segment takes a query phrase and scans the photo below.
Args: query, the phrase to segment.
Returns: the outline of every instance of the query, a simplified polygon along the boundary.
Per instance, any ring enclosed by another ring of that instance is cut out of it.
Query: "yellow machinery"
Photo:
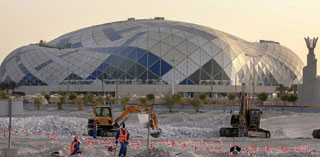
[[[157,130],[149,135],[154,137],[158,137],[160,135],[161,131],[161,130],[158,126],[158,121],[156,116],[152,108],[144,107],[140,106],[136,107],[128,107],[117,119],[113,120],[112,109],[109,107],[104,106],[100,106],[98,107],[93,107],[94,117],[89,117],[88,120],[88,135],[92,137],[93,131],[93,122],[96,121],[98,126],[97,131],[97,135],[100,136],[106,137],[115,136],[117,131],[119,127],[119,123],[122,121],[126,121],[130,116],[133,113],[143,113],[150,114],[150,128],[153,130]]]
[[[243,84],[243,88],[241,93],[240,94],[240,105],[239,114],[237,115],[232,115],[231,120],[231,124],[232,128],[221,128],[220,131],[220,136],[225,137],[255,137],[266,138],[270,138],[270,131],[260,128],[260,116],[261,112],[260,109],[249,106],[248,100],[247,98],[247,94],[244,89],[245,87]]]

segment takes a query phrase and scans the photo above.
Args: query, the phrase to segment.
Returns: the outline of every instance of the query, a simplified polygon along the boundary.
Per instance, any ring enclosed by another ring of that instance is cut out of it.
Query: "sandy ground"
[[[220,111],[206,111],[201,113],[189,112],[185,111],[170,113],[166,111],[157,111],[157,114],[163,134],[157,139],[151,138],[152,142],[152,151],[147,151],[146,141],[147,129],[141,127],[138,120],[138,116],[133,114],[126,124],[131,135],[130,145],[128,148],[128,156],[191,156],[229,156],[228,150],[235,143],[241,146],[242,150],[239,156],[320,156],[320,140],[311,138],[312,130],[320,128],[317,124],[320,115],[312,113],[300,113],[269,111],[265,112],[262,116],[261,124],[262,128],[267,129],[271,131],[271,139],[241,138],[219,138],[218,132],[221,127],[226,127],[230,125],[231,114]],[[57,111],[53,109],[39,111],[25,110],[24,116],[13,119],[13,133],[12,146],[19,149],[19,156],[50,156],[52,152],[58,151],[63,156],[68,156],[69,148],[73,136],[79,136],[82,142],[81,146],[82,156],[113,156],[114,152],[108,152],[107,147],[114,146],[113,139],[107,138],[98,138],[98,140],[93,140],[86,135],[87,118],[93,115],[90,109],[86,109],[81,111],[68,109],[69,110]],[[4,136],[4,131],[8,124],[8,118],[0,118],[0,147],[3,148],[7,146],[7,140],[9,138]],[[121,113],[121,111],[114,110],[114,117],[118,117]]]

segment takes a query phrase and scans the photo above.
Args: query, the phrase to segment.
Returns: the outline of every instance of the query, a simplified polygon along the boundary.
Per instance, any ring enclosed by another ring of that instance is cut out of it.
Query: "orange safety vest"
[[[70,147],[70,155],[72,155],[72,153],[76,150],[75,145],[76,143],[78,143],[73,141]]]
[[[127,137],[128,133],[126,128],[125,130],[125,132],[123,135],[123,132],[121,128],[119,130],[120,132],[119,137],[119,141],[122,142],[127,142]]]

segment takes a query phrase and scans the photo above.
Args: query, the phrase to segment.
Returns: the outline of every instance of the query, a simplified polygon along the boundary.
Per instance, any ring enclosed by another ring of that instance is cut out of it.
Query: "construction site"
[[[130,134],[130,138],[127,151],[128,156],[144,157],[151,156],[159,157],[188,156],[192,157],[203,156],[308,156],[320,156],[318,123],[315,119],[320,118],[320,114],[306,111],[293,112],[291,108],[282,108],[278,111],[264,107],[260,111],[259,107],[250,105],[245,92],[240,92],[239,105],[233,106],[216,106],[215,110],[202,109],[198,111],[191,108],[176,106],[170,110],[159,105],[128,105],[125,110],[119,105],[113,105],[85,106],[80,110],[74,106],[67,106],[62,110],[58,110],[51,105],[36,111],[34,105],[24,105],[24,115],[12,119],[11,140],[11,147],[18,148],[18,156],[24,157],[35,156],[69,156],[70,144],[75,136],[79,137],[81,154],[77,156],[116,156],[120,148],[115,143],[115,134],[121,121],[125,121],[126,127]],[[9,133],[6,129],[8,125],[8,118],[0,118],[1,133],[0,142],[0,147],[7,147]],[[97,139],[92,139],[92,124],[94,120],[98,121],[98,135]]]
[[[111,1],[63,0],[47,1],[39,0],[17,1],[0,0],[0,64],[0,157],[179,157],[224,157],[228,156],[247,157],[320,157],[320,79],[317,61],[319,27],[320,1],[267,0],[269,1],[235,0],[224,1],[218,0],[157,0]]]

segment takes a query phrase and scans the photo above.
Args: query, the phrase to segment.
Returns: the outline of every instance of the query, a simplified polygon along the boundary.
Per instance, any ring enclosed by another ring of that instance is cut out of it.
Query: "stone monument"
[[[297,104],[300,105],[304,105],[313,106],[320,105],[320,79],[317,75],[317,60],[315,56],[314,49],[315,49],[318,38],[319,37],[315,38],[312,39],[308,37],[304,38],[306,43],[306,45],[309,51],[307,57],[307,64],[303,69],[303,82],[302,84],[298,86],[298,95],[299,99]]]

